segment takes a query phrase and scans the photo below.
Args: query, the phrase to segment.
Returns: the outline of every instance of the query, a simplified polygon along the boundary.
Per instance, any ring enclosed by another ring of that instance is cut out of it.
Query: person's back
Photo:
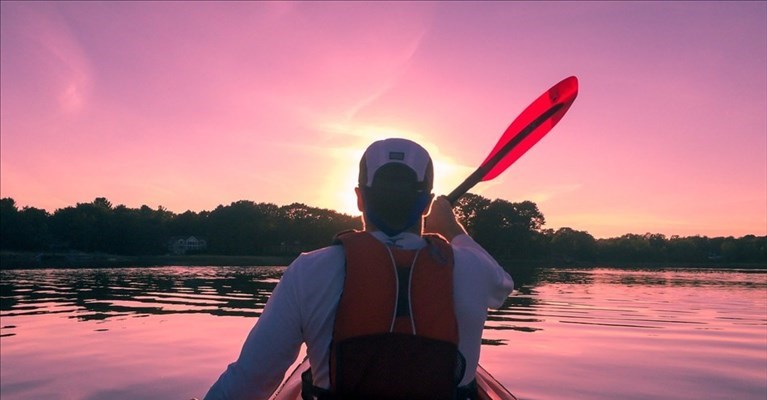
[[[331,392],[342,398],[452,399],[464,372],[465,363],[458,349],[458,328],[453,301],[453,261],[452,248],[440,237],[434,236],[427,238],[427,245],[416,250],[409,250],[388,246],[366,232],[354,232],[339,237],[346,255],[346,271],[343,291],[336,311],[330,359]],[[315,390],[319,395],[325,390]]]
[[[442,198],[435,200],[425,223],[425,230],[443,237],[421,237],[425,215],[431,202],[432,166],[428,153],[415,143],[402,139],[389,139],[371,144],[361,161],[358,203],[365,222],[365,232],[342,234],[334,245],[301,255],[289,266],[244,345],[238,360],[230,366],[209,391],[206,399],[233,398],[267,398],[278,386],[286,370],[297,356],[301,343],[306,343],[314,395],[331,398],[458,398],[466,395],[457,393],[473,381],[479,357],[482,331],[489,307],[499,307],[513,288],[512,280],[485,251],[470,238],[456,220],[448,202]]]

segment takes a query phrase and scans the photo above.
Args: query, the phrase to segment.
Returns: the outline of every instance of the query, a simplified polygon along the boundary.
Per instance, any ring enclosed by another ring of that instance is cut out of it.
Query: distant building
[[[183,255],[189,252],[201,252],[207,250],[207,243],[205,239],[194,237],[196,236],[190,236],[188,237],[173,237],[169,242],[169,253],[176,255]]]

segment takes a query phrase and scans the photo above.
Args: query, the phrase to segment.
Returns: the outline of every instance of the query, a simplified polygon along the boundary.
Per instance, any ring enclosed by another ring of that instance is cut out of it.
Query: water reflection
[[[759,271],[523,268],[512,272],[518,287],[499,310],[490,310],[483,338],[482,364],[521,398],[552,398],[628,399],[767,398],[767,269]],[[0,370],[0,396],[4,399],[71,398],[159,399],[200,397],[229,361],[233,360],[283,272],[285,267],[183,267],[175,268],[146,268],[19,270],[0,270],[0,348],[4,367]],[[76,386],[80,393],[61,395]]]
[[[285,268],[280,267],[239,267],[193,268],[178,268],[63,269],[2,271],[0,289],[0,314],[5,318],[41,314],[67,314],[71,318],[83,321],[123,317],[142,317],[154,314],[207,314],[221,316],[258,317]],[[3,326],[3,335],[11,335],[5,331],[14,326]]]
[[[731,298],[724,302],[717,302],[717,296],[730,291],[742,290],[750,294],[767,293],[767,270],[672,269],[668,270],[624,269],[599,268],[595,269],[569,269],[539,268],[519,270],[515,277],[516,283],[524,285],[507,299],[502,309],[489,312],[487,330],[511,330],[534,333],[548,328],[551,323],[600,326],[610,328],[628,328],[652,330],[672,328],[676,325],[685,325],[693,329],[722,329],[712,326],[709,307],[733,307]],[[748,311],[738,310],[738,317],[728,316],[715,316],[714,320],[728,319],[734,324],[740,323],[767,326],[767,316],[760,314],[761,307],[754,309],[752,300],[744,297],[740,303]],[[700,301],[711,295],[711,304]]]
[[[142,317],[167,314],[207,314],[217,316],[258,317],[285,267],[165,267],[159,268],[68,269],[0,271],[0,313],[4,318],[41,314],[62,314],[79,321],[102,320],[119,317]],[[627,298],[633,288],[656,291],[660,287],[682,288],[689,287],[767,289],[764,271],[668,270],[565,269],[530,268],[514,271],[518,288],[500,310],[490,310],[486,329],[534,332],[544,329],[546,320],[557,319],[560,323],[655,329],[672,324],[706,324],[693,319],[696,308],[662,307],[671,299],[635,293]],[[735,322],[752,323],[747,317],[718,316]],[[15,325],[4,325],[1,336],[12,336]],[[499,345],[502,341],[486,339],[487,345]]]
[[[530,288],[544,284],[591,285],[598,284],[653,287],[658,286],[689,287],[714,287],[763,288],[765,284],[764,279],[765,269],[704,269],[694,268],[672,269],[638,269],[593,268],[575,269],[541,268],[524,268],[514,271],[515,280]]]

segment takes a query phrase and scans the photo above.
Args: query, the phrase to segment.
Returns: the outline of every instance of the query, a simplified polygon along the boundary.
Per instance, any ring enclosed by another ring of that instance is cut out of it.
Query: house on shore
[[[193,236],[184,237],[180,236],[176,236],[169,239],[168,248],[169,252],[174,255],[184,255],[188,253],[195,253],[204,252],[207,248],[207,240]]]

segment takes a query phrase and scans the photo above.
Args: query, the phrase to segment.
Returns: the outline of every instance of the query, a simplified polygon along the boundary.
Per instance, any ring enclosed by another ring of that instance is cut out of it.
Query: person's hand
[[[458,221],[449,202],[445,196],[440,196],[433,201],[430,212],[424,222],[424,233],[437,233],[445,237],[448,241],[452,241],[453,238],[461,234],[466,234],[464,227]]]

